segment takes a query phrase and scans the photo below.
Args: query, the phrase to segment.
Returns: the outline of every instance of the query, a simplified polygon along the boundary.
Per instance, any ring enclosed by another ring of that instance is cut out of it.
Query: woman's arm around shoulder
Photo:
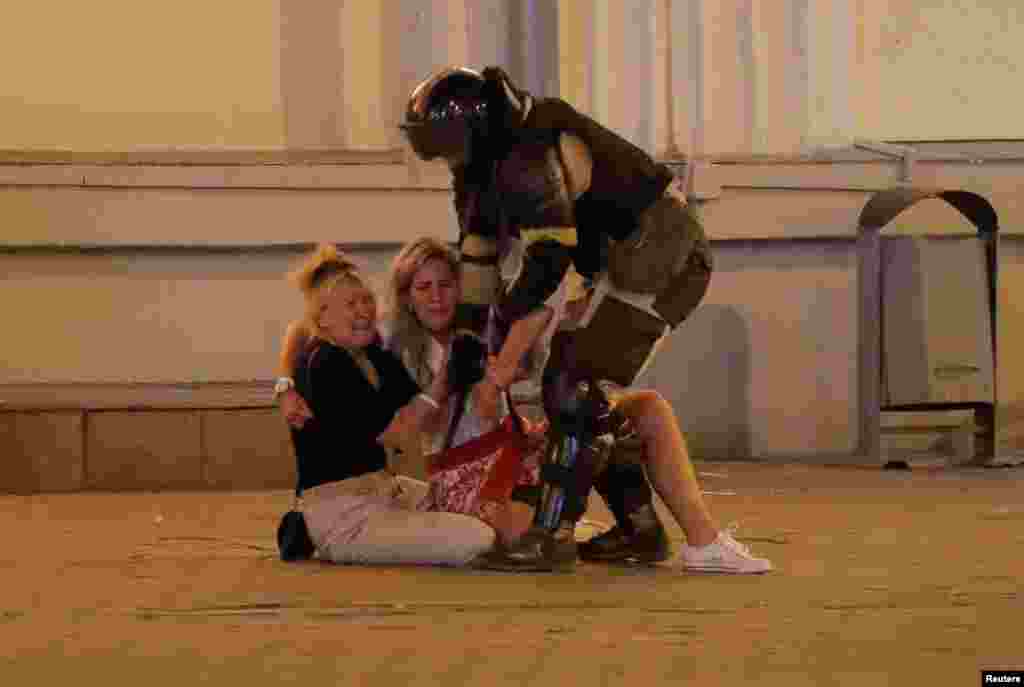
[[[398,409],[394,417],[378,438],[378,442],[385,446],[401,447],[410,434],[418,434],[424,431],[428,424],[437,418],[443,407],[449,392],[447,384],[447,354],[430,388],[425,391],[421,391],[401,362],[391,354],[384,352],[390,359],[386,364],[391,368],[394,375],[392,383],[396,384],[395,392],[400,402],[405,402]]]

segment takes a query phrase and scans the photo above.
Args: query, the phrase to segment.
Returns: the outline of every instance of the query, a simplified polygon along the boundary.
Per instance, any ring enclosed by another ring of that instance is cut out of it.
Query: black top
[[[300,489],[308,489],[324,483],[341,480],[386,468],[386,452],[376,439],[386,428],[399,408],[407,404],[420,390],[398,358],[375,343],[364,350],[376,369],[380,380],[380,390],[374,388],[348,352],[327,342],[317,341],[299,356],[295,378],[297,390],[309,406],[314,416],[299,430],[291,429],[291,435],[296,455]]]

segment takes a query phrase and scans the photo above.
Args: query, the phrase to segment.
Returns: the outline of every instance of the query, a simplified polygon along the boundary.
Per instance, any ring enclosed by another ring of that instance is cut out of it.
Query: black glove
[[[453,392],[464,392],[485,377],[487,361],[487,349],[484,341],[472,333],[463,333],[456,336],[452,342],[452,349],[448,360],[447,377],[449,386]]]

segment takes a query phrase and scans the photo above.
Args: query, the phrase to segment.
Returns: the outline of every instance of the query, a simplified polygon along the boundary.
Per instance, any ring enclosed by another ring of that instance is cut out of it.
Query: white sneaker
[[[682,548],[683,570],[694,572],[743,574],[754,574],[765,573],[773,569],[772,563],[767,559],[755,557],[746,546],[739,542],[728,532],[720,532],[715,541],[703,547],[694,547],[684,544]]]

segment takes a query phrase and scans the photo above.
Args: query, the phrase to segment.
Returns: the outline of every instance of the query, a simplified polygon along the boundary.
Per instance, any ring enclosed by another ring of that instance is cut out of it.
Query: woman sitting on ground
[[[423,437],[422,452],[427,458],[429,471],[433,476],[428,507],[448,509],[477,516],[495,528],[503,542],[515,541],[529,527],[539,486],[539,461],[545,445],[545,427],[520,416],[512,418],[504,395],[491,377],[487,377],[462,398],[463,407],[454,407],[461,397],[452,394],[437,423]],[[406,244],[392,262],[387,288],[389,304],[385,325],[388,349],[396,353],[420,384],[430,385],[440,371],[441,362],[453,338],[452,324],[459,297],[458,259],[453,250],[437,239],[425,237]],[[515,324],[507,339],[524,351],[531,349],[552,319],[552,309],[544,308]],[[512,455],[491,448],[495,441],[504,441]],[[509,469],[508,459],[518,463],[515,469]],[[446,440],[452,450],[444,451]]]
[[[442,371],[423,393],[399,360],[378,344],[376,300],[356,266],[330,245],[320,246],[293,277],[305,297],[306,313],[302,328],[312,333],[294,359],[295,387],[310,409],[312,417],[291,432],[297,458],[303,517],[320,558],[349,563],[464,565],[493,546],[495,531],[477,518],[451,513],[418,511],[416,507],[426,494],[420,483],[395,476],[387,470],[387,449],[401,445],[404,436],[422,431],[449,395]]]

